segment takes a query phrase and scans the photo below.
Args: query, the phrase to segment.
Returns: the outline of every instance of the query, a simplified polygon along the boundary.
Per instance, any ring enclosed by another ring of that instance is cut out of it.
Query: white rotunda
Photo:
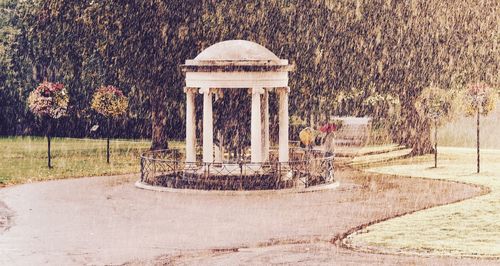
[[[195,99],[196,93],[203,94],[203,163],[210,163],[214,162],[213,128],[213,117],[212,102],[214,93],[222,93],[226,90],[248,90],[251,95],[251,163],[261,163],[269,160],[269,93],[277,93],[279,97],[279,153],[278,158],[279,162],[284,163],[289,161],[288,133],[289,129],[288,100],[290,90],[288,86],[288,72],[292,69],[287,60],[279,59],[276,55],[263,46],[253,42],[242,40],[231,40],[217,43],[207,48],[192,60],[188,60],[180,67],[185,74],[186,86],[184,90],[186,94],[186,164],[196,163],[196,132]]]

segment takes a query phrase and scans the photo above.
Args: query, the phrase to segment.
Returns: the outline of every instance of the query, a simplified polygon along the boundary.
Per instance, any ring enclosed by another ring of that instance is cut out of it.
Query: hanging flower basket
[[[94,110],[98,113],[106,117],[115,117],[121,115],[126,112],[126,110],[128,107],[128,99],[119,88],[110,85],[108,86],[102,86],[96,90],[93,96],[91,107]]]
[[[475,115],[477,111],[484,115],[488,114],[488,113],[495,108],[498,96],[496,91],[487,84],[482,82],[475,83],[469,84],[465,94],[464,100],[466,104],[466,115],[471,116]]]
[[[28,98],[28,106],[31,112],[36,115],[40,117],[48,117],[56,119],[67,114],[67,111],[69,100],[68,94],[63,84],[59,83],[53,83],[44,81],[34,90],[30,94]]]
[[[326,134],[335,132],[341,128],[343,124],[342,120],[337,120],[332,123],[327,123],[320,127],[319,130],[321,133],[325,133]]]

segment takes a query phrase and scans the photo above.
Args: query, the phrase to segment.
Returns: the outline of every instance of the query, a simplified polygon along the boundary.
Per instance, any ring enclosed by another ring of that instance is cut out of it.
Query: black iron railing
[[[326,156],[322,151],[294,148],[290,150],[290,162],[278,162],[275,149],[270,151],[270,162],[255,163],[244,160],[206,163],[202,162],[186,162],[183,152],[179,150],[163,150],[149,151],[141,155],[141,181],[151,185],[179,188],[230,190],[248,190],[288,188],[301,185],[307,187],[314,185],[330,183],[334,181],[334,155]]]

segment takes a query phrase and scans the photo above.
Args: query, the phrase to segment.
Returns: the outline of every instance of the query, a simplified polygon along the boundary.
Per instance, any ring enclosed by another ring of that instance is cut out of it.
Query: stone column
[[[260,96],[263,92],[263,88],[254,88],[250,90],[252,94],[251,115],[251,163],[258,163],[262,162],[262,132],[261,109],[261,103]]]
[[[212,97],[212,93],[209,88],[202,88],[199,92],[203,94],[203,163],[212,163],[214,158],[213,153],[213,130]]]
[[[186,152],[186,163],[196,163],[196,123],[195,100],[195,94],[197,90],[196,88],[185,88],[184,90],[186,94]]]
[[[279,162],[289,162],[289,149],[288,145],[289,141],[289,122],[288,107],[289,87],[284,88],[279,88],[277,89],[279,96]]]
[[[269,128],[269,90],[265,89],[261,102],[262,106],[262,117],[261,115],[262,123],[262,157],[264,162],[270,161],[269,160],[269,154],[270,144],[269,135],[270,137]]]

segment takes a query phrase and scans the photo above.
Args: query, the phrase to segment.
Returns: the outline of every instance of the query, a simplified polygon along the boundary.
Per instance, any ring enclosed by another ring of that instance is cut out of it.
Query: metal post
[[[50,169],[52,168],[51,163],[51,135],[50,137],[51,131],[51,122],[49,118],[46,118],[47,124],[48,122],[47,129],[47,148],[48,164],[48,168]]]
[[[277,170],[278,170],[278,173],[275,172],[275,188],[277,189],[281,188],[279,187],[281,178],[280,179],[279,173],[279,162],[276,162],[275,166],[274,164],[274,169]]]
[[[278,181],[281,181],[282,177],[281,168],[281,162],[277,162],[278,166]]]
[[[240,172],[240,190],[242,190],[243,178],[243,162],[241,158],[239,162]]]
[[[108,117],[107,122],[107,162],[109,165],[110,161],[110,130],[111,132],[110,127],[110,120]]]
[[[175,175],[174,187],[177,187],[178,181],[178,164],[177,155],[175,155],[174,158],[174,177]]]
[[[141,182],[145,181],[144,180],[144,159],[142,155],[140,160],[141,176]]]
[[[107,162],[109,165],[110,161],[110,139],[108,134],[107,141]]]
[[[435,127],[434,131],[435,129],[434,139],[435,137],[434,141],[435,143],[434,147],[435,145],[434,156],[435,166],[433,167],[437,168],[437,118],[435,118],[434,123],[435,121],[434,125]]]
[[[51,140],[50,133],[47,134],[47,138],[48,150],[47,148],[48,154],[48,167],[49,169],[52,168],[51,163]]]
[[[214,163],[209,163],[208,166],[208,176],[210,179],[210,167],[214,166],[212,164]]]
[[[477,173],[480,173],[480,111],[478,106],[477,113],[477,148]]]

